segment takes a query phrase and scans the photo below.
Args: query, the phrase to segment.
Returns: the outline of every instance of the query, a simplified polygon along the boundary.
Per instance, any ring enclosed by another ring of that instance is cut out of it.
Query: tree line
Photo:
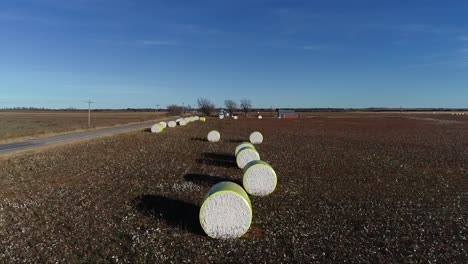
[[[232,115],[236,112],[241,111],[246,115],[252,108],[252,103],[250,99],[245,98],[241,99],[239,104],[235,101],[230,99],[224,100],[224,104],[226,111]],[[197,100],[198,110],[205,115],[212,115],[217,108],[215,104],[210,100],[206,98],[198,98]],[[183,114],[187,111],[193,110],[189,107],[186,107],[178,105],[172,104],[167,107],[169,113],[173,115],[179,115]]]

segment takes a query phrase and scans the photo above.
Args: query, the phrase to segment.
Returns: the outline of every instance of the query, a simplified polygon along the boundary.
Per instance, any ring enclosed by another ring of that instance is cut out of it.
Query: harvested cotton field
[[[22,262],[39,263],[50,262],[73,263],[79,262],[152,263],[255,263],[366,262],[371,263],[394,262],[420,262],[465,263],[467,256],[468,121],[464,116],[434,115],[434,119],[460,121],[443,123],[396,114],[370,114],[335,113],[311,115],[304,119],[252,118],[229,119],[207,118],[205,123],[195,122],[156,134],[142,131],[51,148],[38,153],[0,160],[0,263]],[[264,197],[250,196],[253,216],[249,231],[239,239],[217,240],[208,237],[200,225],[199,212],[208,190],[218,182],[229,181],[242,185],[242,170],[237,167],[234,151],[239,144],[248,140],[251,131],[260,131],[264,138],[263,143],[255,146],[262,159],[274,168],[278,183],[274,192]],[[214,145],[205,139],[212,129],[222,133],[222,140]]]

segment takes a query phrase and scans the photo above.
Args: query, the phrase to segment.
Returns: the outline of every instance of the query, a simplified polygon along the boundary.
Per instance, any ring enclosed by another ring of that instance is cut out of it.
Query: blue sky
[[[86,107],[83,101],[93,99],[97,108],[155,107],[157,103],[163,107],[169,104],[195,104],[198,97],[205,97],[222,106],[224,99],[250,98],[255,107],[400,107],[468,107],[468,1],[332,0],[327,1],[261,0],[164,1],[100,0],[17,0],[0,2],[0,107],[27,106],[59,108],[66,107]]]

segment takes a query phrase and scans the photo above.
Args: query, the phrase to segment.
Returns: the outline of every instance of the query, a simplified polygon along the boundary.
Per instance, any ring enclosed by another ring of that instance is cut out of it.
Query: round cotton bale
[[[263,141],[263,135],[259,132],[256,131],[256,132],[251,133],[249,139],[252,144],[261,144]]]
[[[177,126],[177,123],[174,121],[169,121],[168,123],[168,127],[173,128]]]
[[[200,118],[199,116],[194,116],[194,118],[197,122]]]
[[[200,223],[203,230],[209,237],[217,239],[232,239],[241,237],[249,230],[252,220],[252,208],[250,200],[247,194],[240,185],[230,182],[220,182],[212,187],[209,191],[200,209],[199,216]]]
[[[263,118],[260,114],[260,116],[258,116],[258,119],[262,119]]]
[[[250,162],[257,160],[260,160],[260,156],[258,152],[253,148],[248,146],[239,150],[238,154],[236,156],[236,162],[239,168],[242,169]]]
[[[255,196],[266,196],[272,193],[276,189],[277,181],[277,177],[276,173],[272,167],[267,163],[263,161],[258,160],[250,162],[244,167],[243,172],[243,184],[244,188],[248,194]]]
[[[248,142],[243,142],[237,146],[235,150],[235,156],[237,156],[238,152],[244,148],[246,147],[250,147],[255,149],[255,147],[252,143]]]
[[[220,120],[224,119],[224,115],[219,115],[219,119],[222,119]]]
[[[238,116],[233,116],[234,121],[235,120],[238,120]]]
[[[206,121],[206,118],[205,117],[201,117],[200,116],[199,121],[204,122]]]
[[[158,124],[153,125],[151,128],[151,132],[154,133],[159,133],[163,132],[164,128],[161,124],[158,123]]]
[[[162,120],[159,124],[164,128],[167,128],[167,123],[163,121]]]
[[[207,138],[209,142],[213,142],[214,143],[219,141],[221,137],[220,133],[218,131],[214,130],[210,132],[209,131]]]
[[[186,126],[187,124],[188,123],[184,120],[182,119],[180,120],[176,123],[180,126]]]

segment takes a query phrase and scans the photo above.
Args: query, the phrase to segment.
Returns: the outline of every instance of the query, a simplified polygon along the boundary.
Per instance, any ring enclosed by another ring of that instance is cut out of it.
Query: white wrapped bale
[[[169,121],[168,123],[168,127],[173,128],[177,126],[177,123],[174,121]]]
[[[233,116],[234,121],[235,120],[238,120],[238,116]]]
[[[163,121],[162,120],[159,124],[164,128],[167,128],[167,123]]]
[[[194,116],[195,121],[197,121],[201,118],[199,116]]]
[[[235,150],[235,156],[237,156],[238,152],[242,149],[246,147],[250,147],[255,149],[255,147],[252,143],[248,142],[243,142],[237,146]]]
[[[259,114],[258,119],[262,119],[264,118],[260,115]]]
[[[158,124],[153,125],[151,128],[151,132],[154,133],[159,133],[163,132],[164,129],[163,126],[158,123]]]
[[[236,156],[236,162],[239,168],[242,169],[250,162],[257,160],[260,160],[260,156],[258,152],[253,148],[248,146],[239,150],[238,154]]]
[[[244,188],[248,194],[255,196],[266,196],[272,193],[276,189],[277,181],[277,177],[276,173],[272,167],[267,163],[263,161],[257,160],[259,161],[253,161],[249,163],[244,167],[243,172],[243,184]]]
[[[231,182],[220,182],[212,187],[209,191],[200,209],[199,218],[201,226],[204,231],[209,237],[217,239],[232,239],[241,237],[249,230],[252,220],[252,208],[250,200],[247,194],[242,188],[241,186]]]
[[[209,142],[213,142],[214,143],[219,141],[221,136],[219,132],[215,130],[214,130],[210,132],[209,131],[207,138]]]
[[[252,133],[251,133],[249,138],[251,143],[254,144],[261,144],[263,141],[263,135],[259,132],[254,132]]]
[[[219,119],[222,119],[220,120],[224,119],[224,115],[219,115]]]
[[[180,120],[176,123],[180,126],[186,126],[187,122],[184,120],[182,119]]]

